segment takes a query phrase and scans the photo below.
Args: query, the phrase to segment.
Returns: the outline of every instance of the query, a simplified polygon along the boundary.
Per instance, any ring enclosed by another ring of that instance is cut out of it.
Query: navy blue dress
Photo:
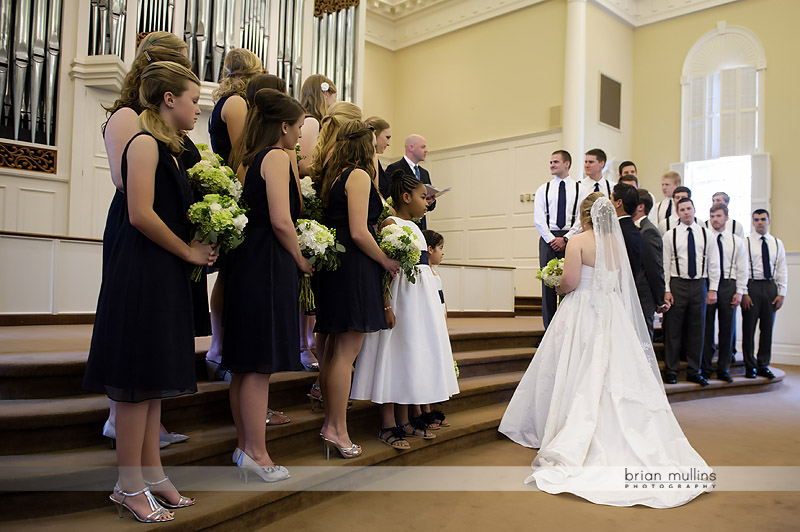
[[[208,128],[212,150],[223,158],[224,164],[228,164],[229,159],[232,148],[232,143],[227,130],[227,125],[222,119],[221,115],[222,109],[228,98],[233,95],[229,95],[221,98],[216,103],[209,119]]]
[[[347,169],[332,186],[328,205],[325,209],[325,216],[328,227],[336,230],[336,238],[347,250],[340,254],[341,265],[336,271],[314,273],[319,277],[315,290],[317,320],[315,332],[332,333],[349,331],[364,332],[373,332],[387,328],[384,311],[384,306],[381,283],[384,270],[382,266],[362,252],[352,239],[350,232],[347,199],[345,192],[345,184],[353,169]],[[370,233],[375,234],[374,228],[383,208],[378,190],[373,185],[370,192],[367,221],[367,227]]]
[[[123,201],[124,215],[106,264],[101,286],[89,356],[82,386],[90,392],[107,394],[111,399],[120,402],[133,402],[177,396],[196,392],[192,299],[190,280],[191,265],[150,240],[130,223],[127,203]],[[186,242],[190,239],[191,227],[186,214],[193,197],[183,165],[177,164],[164,143],[158,142],[159,159],[155,175],[153,209],[174,234]],[[123,187],[127,187],[127,153],[130,141],[123,154],[121,171]]]
[[[256,373],[270,374],[282,371],[302,371],[298,354],[300,350],[299,332],[299,282],[297,266],[291,255],[280,243],[271,225],[265,182],[260,172],[263,159],[269,151],[280,148],[270,147],[257,154],[246,173],[242,197],[249,209],[244,243],[228,253],[224,271],[225,281],[223,316],[224,335],[221,367],[236,373]],[[289,170],[289,197],[291,219],[296,222],[301,206],[300,192],[290,165]]]

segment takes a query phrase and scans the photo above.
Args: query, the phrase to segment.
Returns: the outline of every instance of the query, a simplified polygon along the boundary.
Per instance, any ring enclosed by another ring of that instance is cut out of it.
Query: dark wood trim
[[[447,318],[479,318],[490,317],[494,318],[501,317],[515,317],[515,311],[447,311]]]
[[[90,324],[94,323],[95,313],[88,314],[26,314],[0,315],[0,326],[20,326],[43,325],[67,325]]]
[[[55,235],[34,233],[0,230],[0,236],[7,236],[31,238],[52,239],[93,243],[103,243],[102,239],[61,235]]]
[[[441,266],[466,267],[483,268],[492,269],[515,270],[517,267],[499,266],[488,265],[470,264],[460,264],[456,263],[442,262]]]

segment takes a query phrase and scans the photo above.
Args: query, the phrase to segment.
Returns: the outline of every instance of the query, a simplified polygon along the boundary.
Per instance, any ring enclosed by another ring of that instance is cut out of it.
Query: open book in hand
[[[426,184],[427,194],[428,197],[432,197],[435,199],[441,196],[447,192],[451,190],[452,187],[448,187],[444,189],[439,189],[429,184]]]

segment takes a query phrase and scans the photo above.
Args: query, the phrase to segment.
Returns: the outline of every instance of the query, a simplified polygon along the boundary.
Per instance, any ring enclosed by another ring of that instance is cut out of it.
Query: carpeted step
[[[0,489],[6,490],[13,485],[16,493],[4,493],[0,498],[0,520],[13,516],[15,508],[28,508],[26,521],[3,522],[3,530],[73,530],[71,524],[85,531],[114,529],[127,530],[129,526],[141,527],[128,516],[120,521],[107,497],[116,478],[115,460],[112,451],[95,451],[79,460],[74,459],[66,466],[60,465],[64,460],[49,459],[49,468],[72,469],[69,478],[30,478],[30,471],[39,472],[48,465],[47,459],[28,459],[20,468],[22,473],[29,471],[28,476],[20,480],[0,479]],[[272,457],[295,472],[295,477],[311,478],[308,485],[331,482],[362,467],[378,465],[416,465],[454,451],[499,438],[496,429],[505,410],[504,403],[447,414],[451,427],[438,430],[434,440],[409,439],[412,449],[399,452],[377,441],[377,425],[362,426],[351,423],[349,427],[353,440],[361,445],[364,451],[360,458],[344,460],[335,455],[328,462],[323,457],[321,441],[316,435],[305,445],[289,450],[278,449],[270,439],[268,446]],[[270,486],[255,478],[245,487],[237,478],[237,469],[230,464],[230,453],[236,441],[230,435],[211,432],[193,435],[194,446],[224,445],[224,460],[214,464],[221,467],[208,469],[208,477],[218,476],[218,483],[193,481],[202,488],[193,490],[186,470],[170,468],[169,448],[162,452],[167,472],[185,494],[198,497],[198,506],[178,511],[176,522],[159,525],[159,529],[178,530],[198,530],[226,521],[225,527],[237,525],[239,530],[251,528],[245,525],[255,511],[263,518],[276,512],[317,503],[323,491],[293,491],[292,480],[273,486],[287,491],[266,491]],[[48,494],[49,505],[37,505],[43,494],[34,490],[43,484],[73,490],[60,493],[58,497]],[[292,506],[285,505],[287,497],[293,497]],[[326,468],[310,472],[299,468]],[[35,518],[44,515],[56,516],[47,518]],[[182,446],[190,447],[191,439]]]
[[[474,351],[455,352],[454,357],[458,363],[459,373],[462,378],[491,374],[526,370],[537,349],[523,346],[522,348],[493,349]]]
[[[0,454],[12,455],[72,449],[103,444],[105,440],[99,432],[108,414],[108,400],[104,396],[86,395],[60,399],[24,400],[0,401],[0,424],[4,429],[4,436],[0,441]],[[198,383],[198,393],[162,401],[162,421],[170,430],[182,433],[203,425],[216,423],[227,424],[232,422],[228,397],[228,384],[221,382]],[[462,391],[447,404],[453,411],[482,406],[508,400],[521,377],[521,371],[463,378],[459,382]],[[293,405],[307,405],[307,393],[317,374],[301,372],[274,374],[270,386],[270,405],[275,409],[284,409]]]

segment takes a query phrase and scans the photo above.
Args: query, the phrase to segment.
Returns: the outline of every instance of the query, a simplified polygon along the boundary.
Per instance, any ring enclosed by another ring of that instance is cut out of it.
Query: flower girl
[[[422,251],[415,282],[410,282],[405,275],[397,275],[391,284],[391,298],[386,296],[385,314],[390,329],[368,334],[357,359],[351,394],[351,399],[368,400],[380,404],[382,423],[379,439],[384,443],[398,449],[408,448],[407,436],[428,439],[435,437],[430,431],[409,426],[408,405],[438,403],[459,392],[447,329],[436,281],[428,263],[428,251]],[[425,250],[426,244],[421,231],[411,219],[423,217],[427,210],[426,187],[412,175],[396,173],[393,177],[392,196],[397,215],[389,217],[383,222],[382,227],[394,224],[410,228]]]

